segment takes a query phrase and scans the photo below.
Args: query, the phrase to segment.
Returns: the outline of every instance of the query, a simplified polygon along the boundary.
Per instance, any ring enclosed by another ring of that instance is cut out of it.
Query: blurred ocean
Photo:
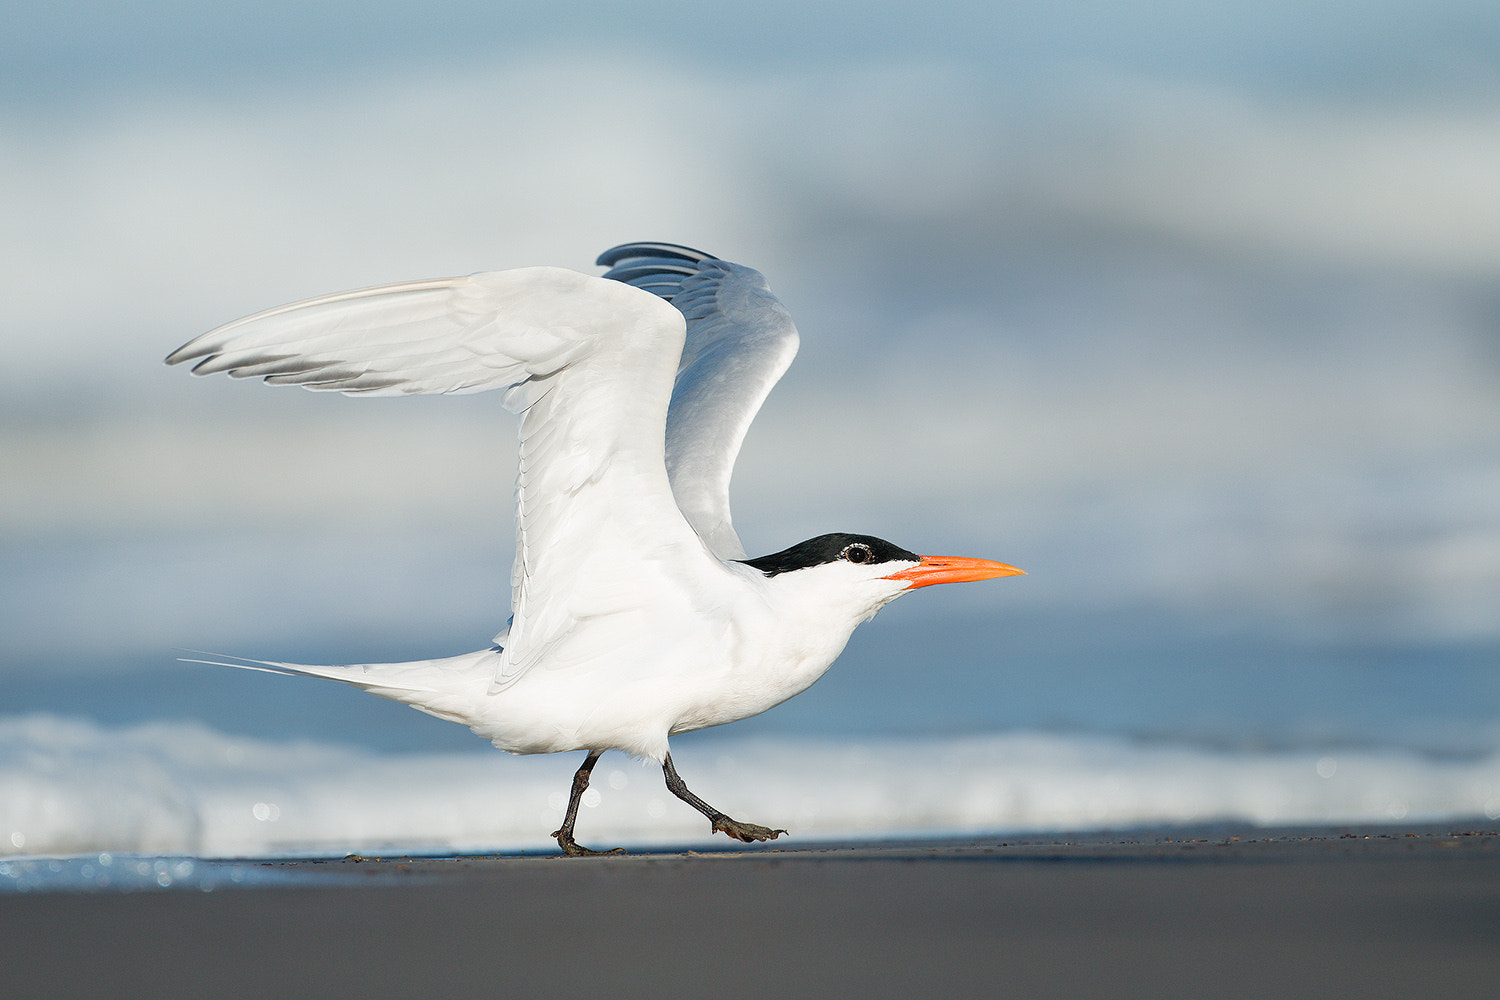
[[[918,551],[1000,558],[1028,577],[918,593],[881,612],[815,688],[759,718],[674,741],[674,759],[697,792],[733,814],[809,837],[1240,820],[1266,823],[1500,819],[1500,74],[1500,28],[1485,4],[1363,3],[1328,11],[1287,4],[1050,6],[1045,14],[1009,4],[862,5],[858,22],[777,2],[703,23],[667,3],[600,5],[586,18],[534,3],[369,5],[354,45],[338,12],[279,3],[106,9],[66,0],[21,14],[0,48],[0,273],[0,854],[128,852],[218,856],[384,849],[482,850],[546,845],[578,757],[507,758],[460,728],[334,684],[178,663],[188,649],[315,663],[413,659],[478,649],[507,617],[514,426],[496,396],[368,401],[189,377],[159,359],[198,332],[258,309],[345,287],[541,263],[588,269],[600,249],[634,238],[681,241],[761,269],[798,320],[804,349],[752,430],[736,474],[736,525],[754,554],[832,529],[871,532]],[[612,754],[600,764],[578,835],[592,845],[702,842],[704,824],[640,764]]]

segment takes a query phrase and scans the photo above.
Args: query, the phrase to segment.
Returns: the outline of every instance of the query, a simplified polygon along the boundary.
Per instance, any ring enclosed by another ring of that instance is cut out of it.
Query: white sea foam
[[[872,742],[751,739],[686,740],[674,753],[680,770],[700,795],[738,816],[787,827],[794,839],[1114,827],[1233,820],[1262,824],[1387,822],[1500,817],[1500,756],[1445,760],[1397,750],[1226,750],[1094,736],[1024,733]],[[197,857],[246,857],[402,850],[464,852],[549,848],[577,755],[517,759],[489,753],[394,756],[317,743],[277,744],[223,735],[190,723],[113,729],[45,715],[0,719],[0,855],[140,854]],[[580,840],[601,846],[711,843],[703,820],[667,793],[656,769],[615,754],[598,767],[579,822]]]

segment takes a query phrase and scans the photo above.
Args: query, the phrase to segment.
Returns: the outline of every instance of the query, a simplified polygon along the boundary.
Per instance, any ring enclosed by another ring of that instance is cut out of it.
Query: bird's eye
[[[853,543],[843,549],[839,556],[845,560],[857,564],[863,564],[869,562],[873,555],[869,546],[863,543]]]

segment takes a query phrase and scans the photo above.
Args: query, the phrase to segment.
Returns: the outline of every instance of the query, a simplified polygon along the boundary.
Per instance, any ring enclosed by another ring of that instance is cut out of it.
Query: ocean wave
[[[1262,825],[1500,819],[1500,752],[1478,757],[1437,757],[1400,749],[1232,749],[1088,734],[1014,732],[975,736],[849,741],[773,738],[682,740],[673,757],[698,794],[739,817],[786,826],[797,840],[1100,828],[1233,821]],[[221,734],[196,723],[155,724],[116,728],[44,714],[0,719],[0,855],[134,854],[208,858],[324,855],[395,850],[470,853],[549,848],[578,755],[515,759],[501,754],[388,754],[313,742],[270,742]],[[598,767],[579,822],[579,839],[595,845],[690,845],[713,842],[701,818],[669,795],[655,766],[611,754]]]

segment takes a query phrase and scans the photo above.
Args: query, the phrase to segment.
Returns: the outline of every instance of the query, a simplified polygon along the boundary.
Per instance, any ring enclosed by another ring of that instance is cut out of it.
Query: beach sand
[[[768,846],[706,853],[654,852],[576,860],[548,854],[475,858],[403,858],[242,862],[268,880],[249,886],[126,892],[24,892],[0,894],[0,927],[6,941],[0,995],[15,997],[771,997],[1492,997],[1500,995],[1500,834],[1492,822],[1476,826],[1270,830],[1228,827],[935,841]]]

